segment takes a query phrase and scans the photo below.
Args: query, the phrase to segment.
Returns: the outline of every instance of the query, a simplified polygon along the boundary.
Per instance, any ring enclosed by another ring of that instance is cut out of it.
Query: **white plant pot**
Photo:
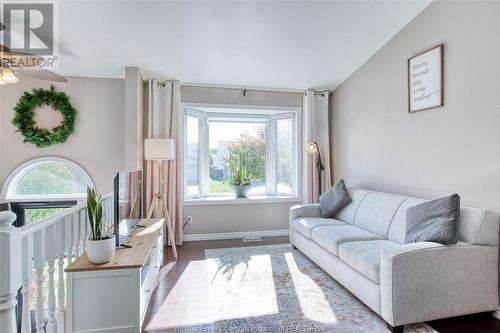
[[[238,198],[247,198],[248,196],[248,194],[252,187],[252,184],[244,185],[239,185],[231,184],[230,186],[233,192],[235,193],[237,199]]]
[[[88,240],[87,245],[87,255],[90,261],[96,264],[102,264],[110,261],[115,253],[115,239],[116,238],[112,237],[107,239],[101,240]]]

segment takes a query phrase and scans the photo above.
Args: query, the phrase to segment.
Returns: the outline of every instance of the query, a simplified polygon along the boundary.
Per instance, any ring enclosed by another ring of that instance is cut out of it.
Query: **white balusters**
[[[56,249],[58,276],[57,306],[57,312],[56,316],[57,322],[57,331],[61,333],[65,331],[65,292],[64,269],[64,260],[66,249],[66,228],[69,218],[64,218],[62,221],[55,225]]]
[[[107,199],[108,206],[107,206],[108,224],[108,228],[110,228],[114,223],[114,214],[113,203],[114,205],[113,197],[111,197]]]
[[[114,220],[113,211],[113,202],[112,198],[107,198],[105,202],[106,202],[106,206],[105,210],[106,216],[106,231],[108,231],[111,227],[113,224],[113,218]]]
[[[86,231],[87,225],[87,210],[83,208],[80,212],[79,227],[79,255],[82,255],[85,251],[86,247],[87,235]]]
[[[72,222],[73,240],[73,253],[75,257],[76,258],[80,256],[82,254],[78,251],[80,250],[79,245],[79,229],[80,211],[79,211],[74,214]]]
[[[102,201],[104,213],[103,211],[104,216],[105,226],[105,231],[108,231],[113,225],[114,221],[113,200],[113,196],[109,194],[104,196],[103,197]]]
[[[45,229],[46,235],[45,248],[46,252],[45,253],[48,269],[48,319],[46,329],[47,333],[57,333],[56,323],[56,319],[55,315],[56,311],[55,290],[55,282],[54,278],[55,268],[55,260],[56,256],[55,251],[55,242],[57,241],[55,238],[55,229],[54,231],[55,224],[49,226]]]
[[[10,212],[0,212],[0,277],[0,333],[17,333],[17,321],[15,308],[17,304],[16,296],[17,290],[21,288],[22,305],[20,322],[22,333],[31,333],[30,297],[34,292],[32,288],[33,279],[36,284],[36,296],[35,325],[37,333],[64,333],[65,329],[66,301],[64,275],[65,260],[69,263],[84,253],[89,230],[86,205],[82,203],[61,213],[34,223],[26,225],[20,228],[16,228],[11,225],[16,216]],[[111,193],[103,197],[104,217],[106,230],[112,226],[114,217],[113,208],[113,197]],[[44,295],[45,273],[47,267],[48,294],[46,300]],[[56,276],[58,282],[57,289],[55,285]]]
[[[68,264],[72,263],[73,259],[73,222],[74,218],[77,214],[78,213],[73,213],[73,214],[66,216],[65,219],[64,223],[65,227],[65,239],[66,257]]]
[[[8,212],[0,212],[0,277],[0,332],[4,333],[13,333],[17,331],[16,324],[16,319],[15,308],[17,304],[16,295],[17,290],[21,285],[21,274],[20,262],[21,248],[19,238],[19,232],[12,225],[16,218],[15,214]]]
[[[21,333],[31,333],[31,320],[29,303],[30,301],[31,285],[33,274],[33,240],[32,235],[28,235],[22,239],[22,287],[21,291],[22,295],[22,306],[21,329]]]
[[[36,333],[44,333],[44,298],[43,291],[45,259],[44,254],[44,248],[45,250],[44,241],[45,241],[44,236],[45,230],[38,230],[33,235],[33,266],[35,270],[35,280],[37,288],[37,297],[35,317],[36,325]]]
[[[108,201],[104,199],[102,201],[103,211],[104,229],[105,230],[107,230],[109,221],[108,216]]]

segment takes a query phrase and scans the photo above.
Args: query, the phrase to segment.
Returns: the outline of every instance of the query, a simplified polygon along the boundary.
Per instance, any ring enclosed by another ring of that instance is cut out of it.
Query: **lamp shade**
[[[315,154],[318,150],[318,146],[316,142],[315,141],[308,143],[306,146],[306,151],[310,154]]]
[[[174,139],[166,138],[145,138],[144,148],[145,160],[175,160],[175,148]]]

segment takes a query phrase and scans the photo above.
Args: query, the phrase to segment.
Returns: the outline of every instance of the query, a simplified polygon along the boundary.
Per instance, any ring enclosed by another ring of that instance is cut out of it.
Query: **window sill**
[[[225,196],[214,196],[199,198],[189,199],[185,199],[183,203],[184,206],[209,205],[216,205],[239,204],[255,204],[278,203],[300,203],[300,198],[293,196],[256,195],[252,195],[247,198],[237,198]]]

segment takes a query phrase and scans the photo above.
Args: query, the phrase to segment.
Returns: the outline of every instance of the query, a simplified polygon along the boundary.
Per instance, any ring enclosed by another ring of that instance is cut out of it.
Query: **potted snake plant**
[[[230,155],[229,160],[229,181],[231,189],[235,194],[237,198],[246,198],[248,194],[252,187],[251,177],[248,166],[248,156],[245,157],[243,154],[236,154],[234,155]]]
[[[87,255],[90,261],[96,264],[100,264],[108,262],[111,260],[115,253],[115,239],[112,237],[104,233],[103,209],[101,195],[98,195],[94,188],[87,187],[87,209],[91,233],[90,233],[87,244]]]

